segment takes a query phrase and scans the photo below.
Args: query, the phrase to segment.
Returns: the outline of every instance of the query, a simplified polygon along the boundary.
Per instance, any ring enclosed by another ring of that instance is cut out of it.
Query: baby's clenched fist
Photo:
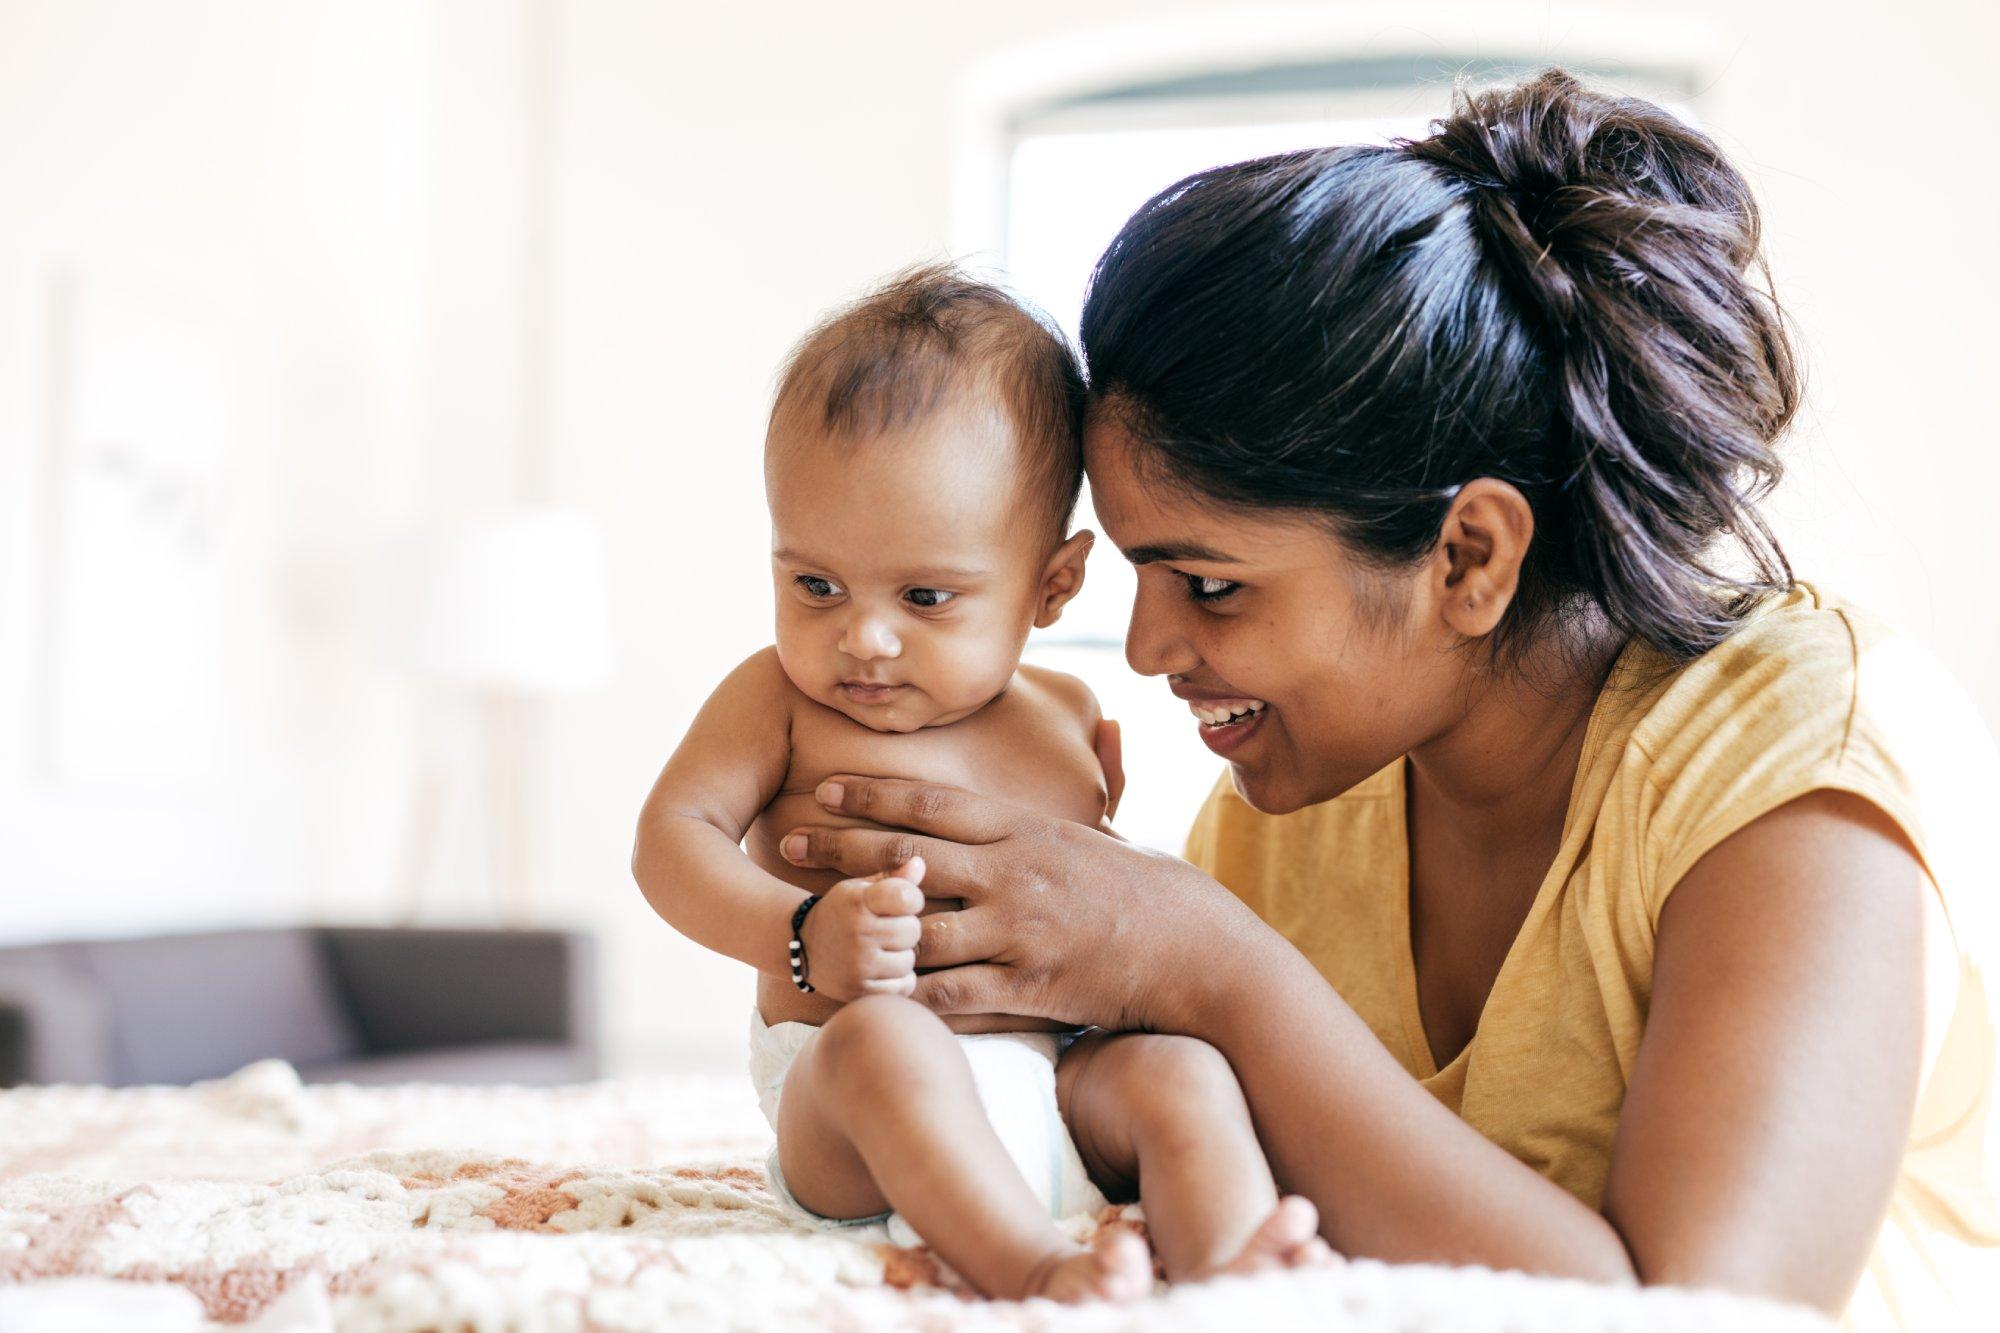
[[[925,902],[919,886],[925,870],[922,858],[913,858],[900,867],[880,875],[843,881],[826,891],[808,915],[801,931],[806,956],[807,980],[815,991],[844,1002],[869,994],[911,995],[915,986],[915,950],[921,934],[919,915]]]

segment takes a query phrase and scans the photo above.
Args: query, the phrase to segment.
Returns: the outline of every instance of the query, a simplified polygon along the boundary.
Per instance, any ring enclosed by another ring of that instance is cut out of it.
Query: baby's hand
[[[925,901],[918,886],[926,869],[920,857],[884,874],[842,881],[826,892],[808,915],[802,930],[808,981],[815,991],[844,1002],[869,994],[912,995],[915,985],[915,949],[921,933],[919,915]]]

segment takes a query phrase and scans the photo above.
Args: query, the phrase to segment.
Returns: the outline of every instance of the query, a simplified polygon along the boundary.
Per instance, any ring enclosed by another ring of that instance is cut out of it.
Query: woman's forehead
[[[1297,563],[1303,554],[1324,563],[1335,543],[1322,524],[1309,515],[1240,506],[1202,495],[1169,479],[1146,457],[1145,446],[1109,413],[1086,431],[1085,460],[1093,504],[1106,536],[1137,564],[1162,559],[1219,563]]]

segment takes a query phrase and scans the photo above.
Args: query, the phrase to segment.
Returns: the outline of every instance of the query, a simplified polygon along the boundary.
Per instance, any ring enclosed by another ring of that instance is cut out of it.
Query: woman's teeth
[[[1239,722],[1261,711],[1266,705],[1263,700],[1245,700],[1223,701],[1189,701],[1190,709],[1201,723],[1208,726],[1221,726]]]

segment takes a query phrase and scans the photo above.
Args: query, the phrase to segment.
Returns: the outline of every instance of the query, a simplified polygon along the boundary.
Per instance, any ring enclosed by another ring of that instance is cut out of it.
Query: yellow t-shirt
[[[1558,854],[1499,972],[1469,1045],[1442,1070],[1435,1068],[1421,1022],[1410,943],[1403,761],[1330,801],[1281,817],[1258,814],[1233,793],[1226,776],[1197,819],[1187,853],[1309,957],[1408,1072],[1472,1126],[1593,1208],[1600,1206],[1620,1111],[1646,1023],[1660,910],[1677,882],[1704,853],[1758,817],[1811,790],[1845,789],[1881,807],[1910,837],[1936,890],[1926,1034],[1926,1077],[1888,1216],[1844,1322],[1849,1327],[1942,1328],[2000,1300],[2000,1117],[1995,1117],[1995,1017],[1986,984],[1999,943],[2000,879],[1989,830],[2000,820],[2000,756],[1964,693],[1928,656],[1878,623],[1804,585],[1760,610],[1724,644],[1677,670],[1637,645],[1622,654],[1590,717]]]

